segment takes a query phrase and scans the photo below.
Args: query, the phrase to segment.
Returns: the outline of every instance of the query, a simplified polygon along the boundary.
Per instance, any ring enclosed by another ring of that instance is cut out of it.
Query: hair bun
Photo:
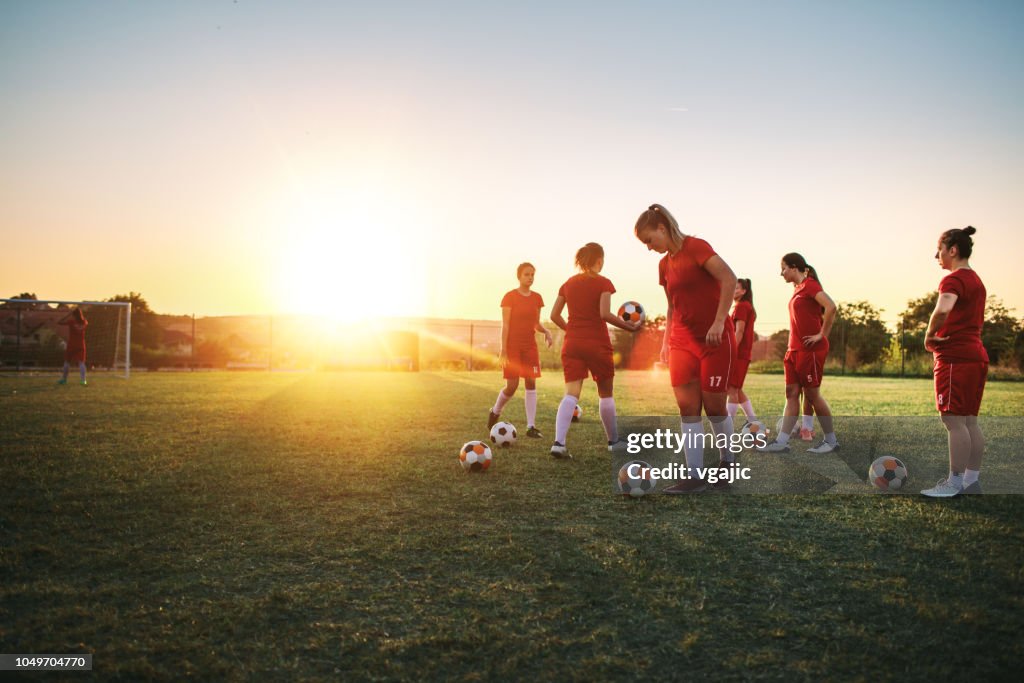
[[[972,235],[976,233],[976,229],[972,226],[967,226],[967,227],[963,229],[963,232],[968,235]]]

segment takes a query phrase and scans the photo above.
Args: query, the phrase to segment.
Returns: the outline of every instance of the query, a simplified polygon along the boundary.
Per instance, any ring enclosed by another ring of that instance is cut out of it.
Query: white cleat
[[[953,497],[963,492],[961,488],[952,483],[947,479],[942,479],[933,488],[922,490],[921,493],[926,496],[943,498],[948,497]]]
[[[609,452],[627,452],[627,447],[628,445],[626,441],[620,439],[614,442],[608,442],[607,448]]]
[[[833,452],[840,448],[839,443],[831,444],[826,441],[824,441],[816,447],[807,449],[807,453],[818,454],[825,454]]]
[[[777,441],[774,441],[762,447],[760,446],[755,449],[757,452],[768,453],[790,453],[790,448],[788,444],[783,444]]]

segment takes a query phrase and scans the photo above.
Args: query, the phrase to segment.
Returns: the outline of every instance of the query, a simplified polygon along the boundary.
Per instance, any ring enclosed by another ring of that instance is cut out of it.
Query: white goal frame
[[[130,302],[90,301],[77,301],[65,300],[0,298],[0,303],[11,304],[40,305],[52,305],[99,306],[120,307],[126,310],[125,341],[125,370],[123,378],[128,379],[131,373],[131,319],[132,307]],[[120,326],[118,326],[118,337],[115,341],[115,365],[113,369],[116,369],[117,347],[121,344],[120,335]],[[114,373],[116,377],[123,375]]]

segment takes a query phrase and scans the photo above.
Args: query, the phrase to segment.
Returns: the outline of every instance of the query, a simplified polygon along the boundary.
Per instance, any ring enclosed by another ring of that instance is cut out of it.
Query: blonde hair
[[[655,230],[660,225],[664,226],[670,238],[674,244],[681,244],[684,238],[684,234],[680,230],[678,223],[672,214],[663,206],[659,204],[652,204],[648,209],[641,214],[635,225],[635,235],[639,238],[642,231],[649,230]]]

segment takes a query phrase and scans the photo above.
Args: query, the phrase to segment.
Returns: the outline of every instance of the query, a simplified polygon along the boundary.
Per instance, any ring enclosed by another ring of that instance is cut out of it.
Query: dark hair
[[[962,229],[951,229],[944,232],[940,237],[940,241],[948,250],[957,247],[959,258],[966,259],[971,256],[973,249],[973,240],[970,236],[976,233],[976,229],[972,225]]]
[[[534,265],[528,262],[522,262],[517,268],[517,278],[522,276],[522,272],[527,268],[533,268],[535,271],[536,269]]]
[[[87,322],[82,311],[80,308],[75,308],[70,315],[75,318],[78,322],[82,323]]]
[[[800,271],[805,273],[820,283],[822,283],[815,269],[807,263],[804,257],[800,253],[791,252],[783,256],[782,260],[787,266],[795,268]]]
[[[575,259],[576,266],[582,271],[587,271],[592,269],[599,259],[604,258],[604,251],[600,244],[592,242],[586,244],[577,251]]]
[[[746,278],[738,278],[737,282],[745,291],[744,295],[739,300],[748,302],[753,306],[753,299],[750,279]]]

